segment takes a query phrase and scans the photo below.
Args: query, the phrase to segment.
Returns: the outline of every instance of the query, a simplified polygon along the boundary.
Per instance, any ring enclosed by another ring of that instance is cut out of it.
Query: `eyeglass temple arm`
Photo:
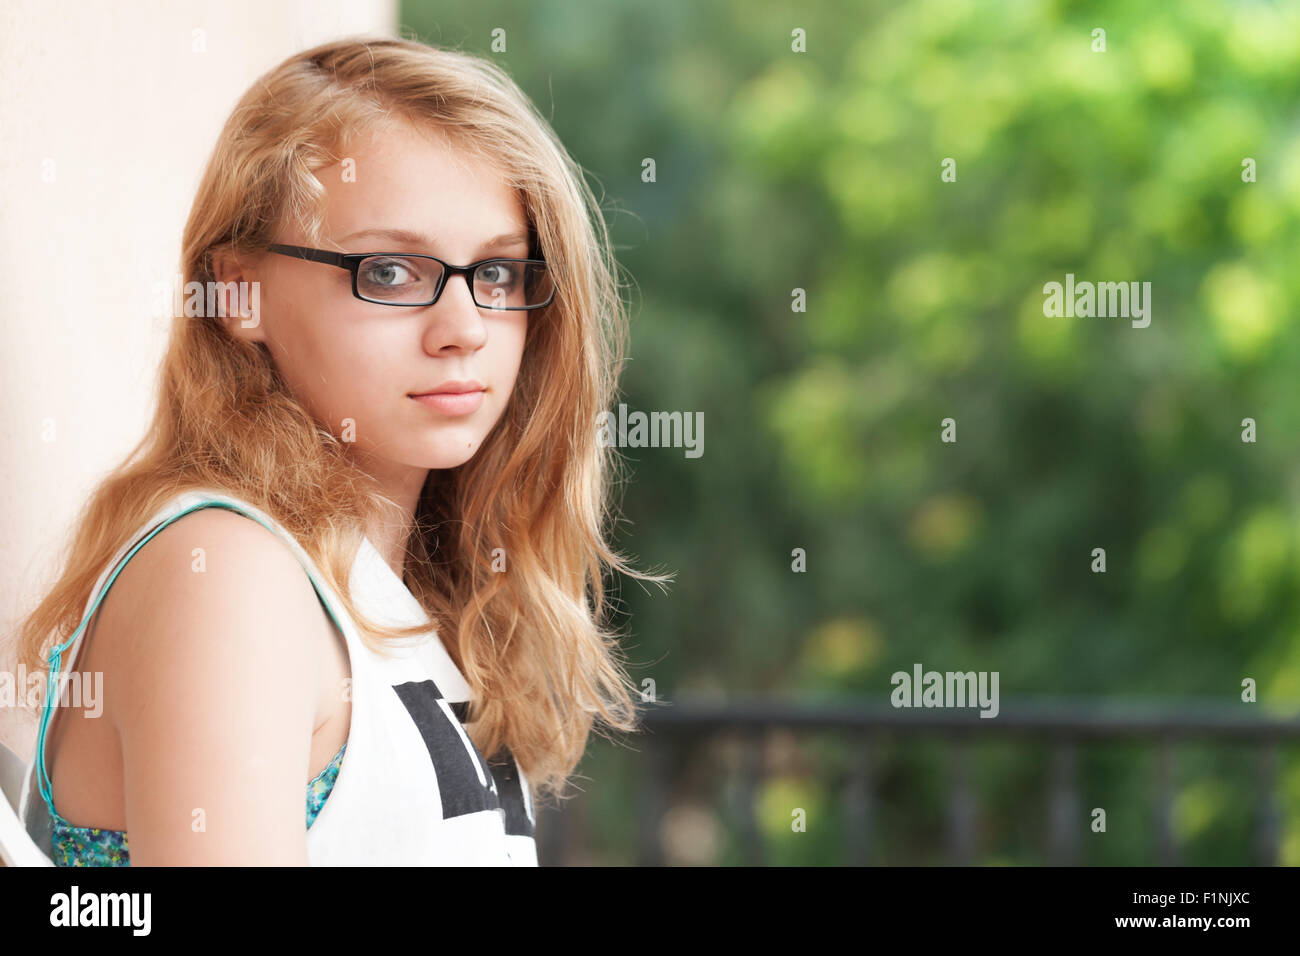
[[[345,261],[345,254],[299,246],[279,244],[272,244],[269,248],[274,252],[289,255],[303,259],[332,265],[344,268],[350,268]]]

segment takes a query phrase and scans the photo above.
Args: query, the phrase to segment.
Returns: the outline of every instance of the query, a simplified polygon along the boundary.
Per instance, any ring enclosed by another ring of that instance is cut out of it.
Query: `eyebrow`
[[[371,228],[352,233],[338,241],[343,242],[364,237],[382,238],[431,249],[435,244],[432,238],[420,233],[403,229],[381,228]],[[514,231],[497,235],[478,246],[481,251],[499,247],[530,243],[531,237],[527,232]]]

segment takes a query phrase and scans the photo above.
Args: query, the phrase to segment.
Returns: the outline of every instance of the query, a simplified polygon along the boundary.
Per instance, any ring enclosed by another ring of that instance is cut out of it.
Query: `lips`
[[[419,397],[431,395],[450,394],[463,394],[471,392],[483,391],[485,387],[482,383],[472,380],[446,382],[430,390],[414,393],[410,393],[412,397]]]
[[[449,416],[462,416],[471,414],[480,408],[484,400],[485,389],[473,389],[468,391],[458,392],[444,391],[411,396],[414,401],[428,408]]]

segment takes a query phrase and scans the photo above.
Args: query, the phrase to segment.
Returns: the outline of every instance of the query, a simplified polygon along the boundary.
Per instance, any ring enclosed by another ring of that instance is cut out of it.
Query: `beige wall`
[[[303,47],[351,33],[394,35],[396,0],[249,0],[91,3],[66,0],[3,0],[0,11],[0,328],[0,671],[15,668],[9,645],[19,612],[27,609],[50,578],[75,512],[99,477],[123,458],[141,437],[152,409],[156,367],[165,344],[167,318],[157,310],[156,283],[175,281],[181,231],[204,163],[230,108],[256,77]],[[32,751],[37,713],[0,707],[0,740],[24,756]]]

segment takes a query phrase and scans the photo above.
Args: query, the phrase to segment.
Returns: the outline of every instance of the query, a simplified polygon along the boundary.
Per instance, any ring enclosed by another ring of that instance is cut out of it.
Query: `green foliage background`
[[[1300,691],[1300,571],[1296,300],[1300,246],[1300,12],[1281,2],[867,2],[447,3],[406,0],[401,24],[427,42],[474,51],[500,62],[542,109],[603,198],[631,287],[635,332],[623,398],[631,409],[703,411],[705,456],[688,460],[679,449],[625,449],[636,478],[626,489],[618,546],[679,576],[667,595],[624,581],[628,653],[664,697],[763,695],[800,700],[843,695],[884,702],[895,669],[999,670],[1003,700],[1037,696],[1238,703],[1242,678],[1258,680],[1259,710],[1294,713]],[[1174,834],[1188,863],[1248,863],[1255,787],[1250,751],[1234,745],[1177,750]],[[759,810],[769,860],[793,863],[840,861],[834,765],[844,741],[801,739],[772,759]],[[1028,743],[992,742],[977,749],[980,862],[1033,863],[1043,860],[1045,750]],[[882,862],[943,862],[944,764],[939,746],[903,737],[882,752],[876,847]],[[1083,807],[1108,807],[1109,834],[1083,837],[1085,863],[1152,863],[1149,748],[1108,746],[1083,750],[1079,772]],[[632,861],[640,745],[595,742],[581,768],[585,860]],[[1076,279],[1152,283],[1151,326],[1137,330],[1126,319],[1044,317],[1043,283]],[[737,862],[737,834],[722,790],[681,795],[700,862]],[[1300,766],[1288,746],[1278,779],[1285,863],[1300,863]],[[809,833],[790,834],[790,806],[809,809]],[[1092,548],[1106,548],[1107,573],[1090,572]],[[790,572],[794,547],[807,550],[808,573]],[[957,443],[938,440],[945,417],[957,419]],[[806,30],[807,53],[791,52],[793,29]],[[491,52],[492,29],[505,29],[507,52]],[[793,289],[807,290],[807,312],[791,311]],[[1258,442],[1242,443],[1245,417],[1257,421]],[[657,181],[641,182],[643,158],[655,159]],[[1242,182],[1244,158],[1257,162],[1257,182]],[[939,178],[946,157],[956,160],[956,182]],[[1106,51],[1094,52],[1094,29],[1105,29]]]

